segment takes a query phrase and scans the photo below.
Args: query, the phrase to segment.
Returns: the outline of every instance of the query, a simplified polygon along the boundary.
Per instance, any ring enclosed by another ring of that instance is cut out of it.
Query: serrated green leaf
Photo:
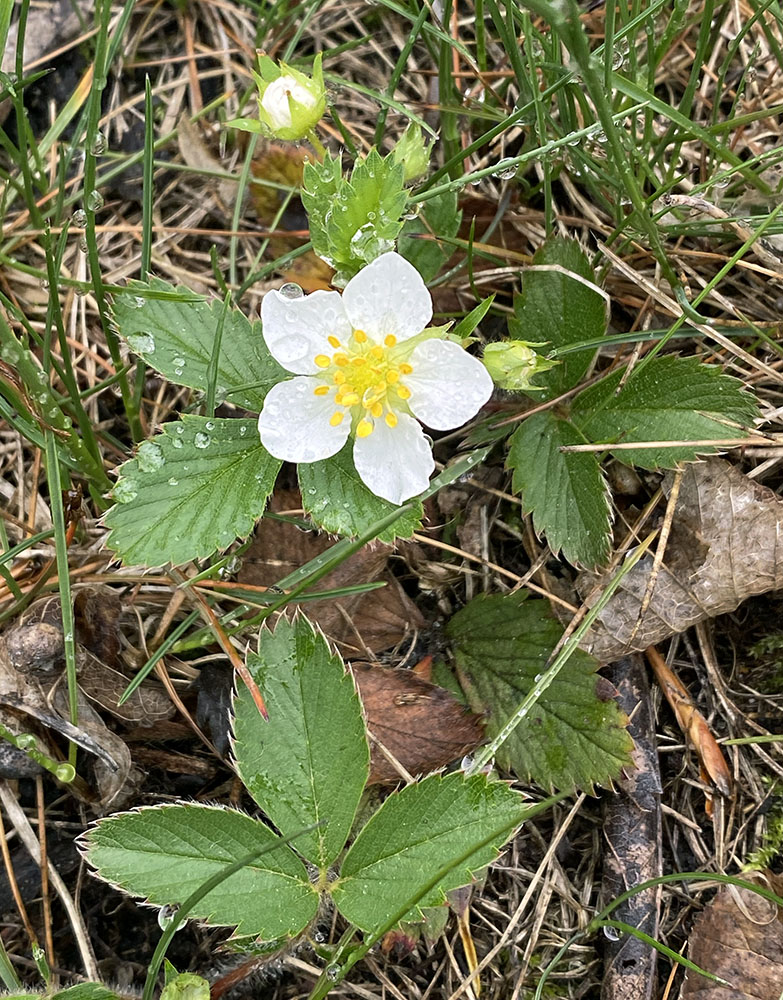
[[[433,775],[390,795],[361,831],[345,857],[339,879],[331,892],[342,915],[368,933],[376,931],[411,899],[415,898],[438,871],[465,854],[475,843],[477,850],[467,861],[453,869],[405,915],[404,920],[421,919],[421,908],[442,903],[448,890],[471,882],[475,873],[495,860],[499,848],[507,837],[499,836],[497,844],[478,848],[483,840],[506,823],[523,822],[526,810],[520,795],[501,782],[489,781],[483,774],[467,778],[460,772],[445,776]]]
[[[451,257],[455,248],[447,242],[440,242],[439,239],[452,239],[457,235],[462,219],[462,212],[458,207],[457,193],[450,191],[442,194],[425,202],[418,216],[405,222],[398,240],[398,252],[415,266],[426,282],[431,281]],[[423,238],[416,238],[421,234],[425,234]]]
[[[214,340],[224,306],[218,299],[211,302],[183,287],[178,288],[157,277],[147,282],[129,281],[127,294],[116,294],[113,306],[113,316],[120,333],[134,352],[171,382],[205,392],[208,384],[207,371],[212,354]],[[262,335],[260,322],[251,323],[239,309],[232,308],[226,311],[216,383],[216,398],[259,412],[269,389],[288,375],[269,354]]]
[[[317,822],[322,825],[296,839],[296,849],[323,872],[336,859],[347,839],[369,771],[369,751],[360,702],[351,675],[346,673],[340,656],[331,654],[326,640],[301,614],[291,623],[281,618],[274,632],[262,630],[258,652],[248,654],[247,665],[266,702],[270,721],[263,721],[249,692],[243,686],[235,696],[234,751],[240,776],[252,796],[284,836]]]
[[[227,547],[237,536],[247,536],[263,511],[282,462],[271,457],[259,443],[255,421],[183,415],[182,420],[164,425],[162,434],[141,444],[135,457],[120,467],[120,478],[112,493],[116,503],[105,515],[104,522],[111,530],[106,543],[121,556],[126,564],[137,563],[154,566],[168,562],[178,565]]]
[[[693,441],[742,437],[759,414],[755,400],[738,379],[722,374],[720,368],[703,364],[696,358],[669,355],[655,358],[636,375],[632,373],[622,390],[617,391],[624,372],[616,371],[578,395],[573,403],[571,416],[574,423],[591,442],[606,443],[610,452],[612,443],[642,441]],[[648,469],[673,468],[678,464],[718,450],[707,445],[685,445],[681,447],[622,449],[614,453],[621,461]]]
[[[385,252],[394,249],[394,243],[402,226],[401,217],[408,199],[403,184],[403,167],[395,163],[391,156],[384,158],[373,148],[365,158],[356,162],[349,182],[343,182],[325,221],[326,234],[330,249],[329,256],[338,272],[334,283],[344,284],[364,266]]]
[[[227,878],[195,905],[191,915],[216,925],[236,927],[238,932],[269,939],[298,934],[315,916],[319,898],[303,864],[287,845],[274,845],[276,837],[270,828],[242,813],[215,806],[180,804],[145,808],[99,821],[86,835],[87,856],[100,878],[131,894],[158,905],[180,905],[211,877],[265,845],[272,848],[246,867]]]
[[[545,270],[528,270],[523,273],[521,294],[514,301],[514,318],[508,320],[509,334],[512,339],[547,343],[540,350],[544,356],[548,350],[604,336],[608,319],[606,300],[598,291],[590,287],[588,282],[595,284],[595,277],[584,252],[575,240],[557,237],[549,240],[534,255],[532,264]],[[585,374],[595,353],[595,348],[564,355],[561,364],[537,376],[536,384],[546,389],[545,398],[553,398],[574,387]],[[543,398],[540,392],[531,393],[538,402]]]
[[[611,511],[606,483],[598,460],[593,453],[564,453],[559,450],[563,445],[584,444],[585,438],[568,422],[556,417],[548,410],[529,417],[517,429],[511,438],[507,465],[513,470],[513,490],[521,495],[525,513],[532,513],[535,530],[545,535],[549,546],[556,555],[561,549],[566,559],[575,564],[590,567],[604,564],[609,556]]]
[[[546,789],[592,789],[594,784],[607,784],[619,775],[622,768],[631,764],[632,741],[624,727],[627,721],[612,696],[611,686],[596,674],[597,660],[577,649],[528,715],[522,720],[498,752],[498,762],[524,781],[533,780]],[[508,595],[481,595],[453,617],[447,627],[461,679],[473,709],[487,713],[487,737],[494,738],[529,691],[537,675],[543,673],[563,630],[551,615],[547,602],[527,599],[524,590]]]
[[[330,155],[327,150],[322,161],[307,161],[304,166],[301,196],[302,203],[308,216],[311,240],[314,252],[328,263],[332,263],[332,251],[326,230],[326,217],[331,212],[338,194],[343,184],[341,159]]]
[[[118,1000],[118,994],[112,990],[100,983],[91,983],[80,983],[56,992],[52,996],[50,993],[50,1000]]]
[[[349,440],[340,452],[331,458],[315,463],[299,464],[298,470],[303,506],[318,526],[331,533],[353,537],[361,534],[395,509],[395,505],[373,494],[360,479],[354,465],[352,455],[353,441]],[[388,528],[377,536],[380,541],[392,542],[397,538],[408,538],[420,527],[423,511],[422,503],[416,502],[412,510],[404,514]]]

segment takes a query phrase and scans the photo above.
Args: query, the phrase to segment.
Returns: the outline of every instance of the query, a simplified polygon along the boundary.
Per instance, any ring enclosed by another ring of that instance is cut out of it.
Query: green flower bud
[[[210,988],[208,981],[198,975],[189,973],[182,973],[175,976],[164,988],[161,995],[161,1000],[209,1000]]]
[[[320,54],[314,60],[312,78],[282,62],[277,64],[267,57],[261,57],[259,61],[260,74],[254,74],[258,89],[258,105],[261,130],[267,134],[281,140],[298,140],[306,137],[320,120],[326,108],[326,97]]]
[[[528,342],[520,341],[507,341],[488,344],[484,349],[483,361],[495,384],[502,388],[516,391],[541,389],[530,383],[532,377],[555,366],[558,362],[545,359],[536,353]]]
[[[427,172],[430,161],[431,143],[429,146],[424,140],[421,129],[418,124],[411,122],[395,146],[392,155],[395,163],[400,163],[403,167],[405,184],[422,176]]]

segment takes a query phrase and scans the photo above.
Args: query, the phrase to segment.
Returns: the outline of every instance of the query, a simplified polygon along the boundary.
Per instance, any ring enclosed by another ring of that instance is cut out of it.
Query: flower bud
[[[175,976],[164,988],[161,995],[161,1000],[209,1000],[209,983],[198,975],[190,973],[182,973]]]
[[[322,117],[326,106],[326,97],[321,64],[321,55],[317,54],[314,61],[312,78],[283,63],[276,64],[265,56],[259,60],[261,74],[254,74],[259,90],[258,97],[259,119],[263,132],[282,140],[296,140],[304,138],[312,130]]]
[[[536,353],[528,342],[520,341],[505,341],[488,344],[484,349],[483,362],[497,386],[511,391],[534,390],[542,388],[531,384],[532,377],[555,366],[558,362],[545,359]]]
[[[395,146],[392,155],[395,163],[400,163],[403,167],[405,184],[424,175],[429,167],[431,146],[426,143],[418,124],[411,122],[404,133]]]

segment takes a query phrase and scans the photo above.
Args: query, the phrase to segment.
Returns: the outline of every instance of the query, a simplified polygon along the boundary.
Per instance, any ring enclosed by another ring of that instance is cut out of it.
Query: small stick
[[[42,902],[46,956],[50,970],[56,965],[52,928],[51,904],[50,895],[45,814],[45,804],[43,782],[41,774],[36,777],[36,789],[38,820],[38,837],[41,849],[41,872]]]

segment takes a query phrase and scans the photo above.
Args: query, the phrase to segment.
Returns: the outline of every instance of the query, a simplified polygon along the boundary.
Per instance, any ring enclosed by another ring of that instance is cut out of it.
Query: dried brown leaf
[[[689,957],[697,965],[731,984],[727,988],[690,971],[687,972],[680,996],[682,1000],[777,1000],[783,993],[783,911],[773,903],[748,890],[730,886],[721,889],[696,920],[690,938]],[[783,888],[783,880],[769,873],[755,880],[780,896]]]
[[[347,657],[379,652],[397,645],[414,629],[422,628],[424,621],[416,606],[387,567],[391,546],[376,542],[363,548],[318,583],[318,590],[329,590],[352,585],[380,581],[387,583],[384,588],[338,599],[308,602],[305,609],[308,618],[339,646]],[[290,523],[262,519],[257,527],[254,540],[246,554],[238,578],[239,582],[260,586],[269,586],[323,552],[332,544],[327,535],[312,531],[304,531]],[[270,508],[275,511],[299,509],[300,495],[293,491],[276,491]]]
[[[485,739],[480,717],[466,710],[450,692],[422,678],[410,670],[379,667],[364,663],[355,663],[352,668],[366,715],[368,730],[411,775],[425,774],[444,766],[459,757],[474,750]],[[370,783],[380,783],[400,780],[400,773],[372,740]]]
[[[653,555],[645,556],[627,575],[583,641],[582,647],[605,664],[633,651],[641,651],[701,621],[734,610],[745,598],[783,587],[783,558],[779,555],[783,502],[773,491],[746,477],[740,470],[724,460],[712,459],[689,465],[684,472],[672,529],[663,563],[653,589],[650,604],[639,623],[639,614],[653,564]],[[582,573],[577,582],[578,592],[592,604],[598,599],[602,578],[592,573]],[[664,483],[665,492],[671,487],[671,476]]]

